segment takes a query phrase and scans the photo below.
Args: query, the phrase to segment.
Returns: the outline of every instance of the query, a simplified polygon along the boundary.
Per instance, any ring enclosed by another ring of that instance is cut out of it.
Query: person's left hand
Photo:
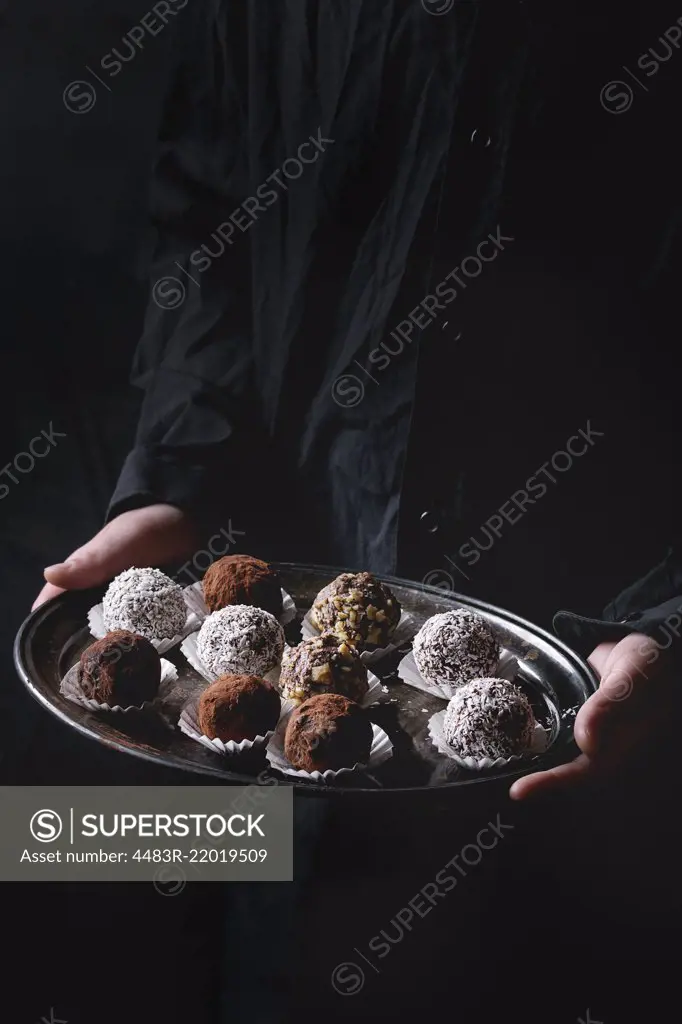
[[[626,762],[631,754],[648,740],[656,737],[657,731],[672,714],[671,706],[676,685],[671,661],[653,639],[635,632],[618,642],[601,643],[587,659],[601,679],[599,688],[583,705],[575,718],[574,737],[581,754],[572,762],[526,776],[516,781],[510,789],[510,798],[519,800],[565,786],[602,777]]]

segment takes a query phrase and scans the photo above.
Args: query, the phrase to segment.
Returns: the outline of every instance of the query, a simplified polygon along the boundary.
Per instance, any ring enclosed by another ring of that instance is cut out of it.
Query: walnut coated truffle
[[[329,631],[363,649],[368,646],[385,646],[395,631],[401,616],[401,606],[389,587],[367,572],[355,573],[343,573],[320,591],[313,604],[310,615],[313,622],[321,631]]]
[[[339,694],[360,702],[369,688],[367,670],[356,648],[332,633],[324,633],[317,637],[306,639],[296,646],[284,649],[279,685],[283,697],[299,703],[316,694],[333,693]]]
[[[426,680],[434,682],[445,681],[459,686],[474,678],[492,675],[498,668],[500,656],[500,646],[493,632],[484,618],[466,609],[457,609],[436,615],[428,619],[414,638],[413,647],[413,656],[420,673]]]
[[[535,723],[531,706],[526,696],[517,686],[503,679],[489,678],[473,679],[458,689],[448,704],[443,725],[446,740],[460,756],[478,758],[507,758],[527,752],[530,747]]]
[[[252,605],[263,609],[278,617],[282,611],[282,594],[279,574],[265,562],[249,555],[226,555],[210,566],[206,572],[202,582],[203,595],[208,609],[212,612],[230,605]]]
[[[250,740],[274,730],[279,718],[281,703],[278,691],[269,683],[256,675],[224,675],[206,688],[200,696],[197,712],[200,731],[210,739],[219,739],[224,742]]]
[[[338,694],[319,694],[308,699],[292,712],[286,727],[284,746],[285,755],[294,768],[310,772],[352,768],[355,764],[368,764],[373,736],[373,729],[367,713],[357,704]]]
[[[124,707],[141,705],[144,701],[151,701],[157,696],[161,677],[161,660],[157,651],[147,639],[130,631],[116,630],[90,645],[81,655],[77,676],[79,685],[84,696],[101,704]]]

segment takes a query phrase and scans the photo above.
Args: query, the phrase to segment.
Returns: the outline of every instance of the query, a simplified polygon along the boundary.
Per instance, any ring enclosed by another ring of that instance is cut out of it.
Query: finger
[[[163,564],[191,553],[196,542],[192,528],[181,511],[168,505],[157,505],[124,513],[105,526],[93,539],[77,550],[63,563],[46,568],[44,574],[48,583],[63,589],[80,589],[102,584],[125,569],[135,565],[145,566]]]
[[[38,608],[42,604],[64,592],[63,588],[58,587],[48,583],[42,589],[33,604],[31,610],[33,611]]]
[[[651,682],[659,676],[663,662],[658,660],[659,652],[654,640],[640,634],[632,634],[618,643],[607,658],[599,688],[580,709],[576,718],[574,733],[576,742],[582,751],[592,758],[608,746],[612,748],[616,738],[619,747],[628,748],[645,726],[648,716],[642,713],[643,699],[650,695]]]
[[[600,685],[596,692],[590,696],[580,709],[576,718],[574,729],[574,738],[581,751],[589,756],[593,756],[598,745],[595,738],[611,709],[612,703],[628,697],[631,689],[631,677],[621,675],[611,678],[611,666],[619,660],[618,649],[620,645],[618,641],[608,641],[598,645],[587,660],[599,678]]]
[[[632,633],[620,641],[600,644],[591,654],[588,661],[600,677],[600,687],[598,693],[616,703],[623,701],[633,693],[636,681],[654,677],[661,669],[664,663],[659,663],[660,651],[654,640],[642,634]]]
[[[621,673],[610,677],[606,684],[598,689],[579,710],[574,724],[574,739],[581,751],[590,757],[594,757],[603,747],[614,726],[622,725],[626,710],[621,705],[630,695],[635,682],[632,678]]]
[[[614,674],[619,673],[641,679],[652,678],[662,669],[664,660],[660,657],[661,651],[656,643],[652,638],[640,633],[632,633],[621,640],[614,646],[601,671],[602,686]]]
[[[584,781],[587,777],[591,766],[589,758],[582,753],[572,762],[543,771],[534,773],[517,780],[510,789],[510,797],[515,800],[524,800],[544,793],[558,790]]]
[[[671,703],[667,696],[659,700],[660,695],[647,691],[648,683],[644,680],[632,698],[617,702],[608,699],[592,705],[588,702],[581,710],[576,718],[574,736],[579,748],[601,768],[606,767],[606,762],[616,763],[632,753],[644,742],[649,742],[651,738],[663,733],[671,721]]]
[[[588,658],[588,662],[600,679],[603,676],[604,670],[611,656],[613,651],[617,645],[617,641],[610,641],[599,644]]]

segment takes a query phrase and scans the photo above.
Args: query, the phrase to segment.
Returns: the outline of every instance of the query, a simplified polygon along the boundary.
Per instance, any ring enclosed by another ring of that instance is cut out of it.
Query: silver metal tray
[[[96,714],[67,701],[59,693],[60,680],[92,640],[87,627],[86,611],[102,597],[103,589],[67,593],[40,607],[27,618],[16,636],[14,655],[18,674],[33,696],[62,722],[107,747],[192,776],[239,785],[275,779],[306,793],[336,795],[353,792],[380,794],[412,793],[483,785],[570,760],[576,753],[573,737],[574,714],[595,689],[598,682],[588,665],[566,646],[545,631],[508,612],[468,597],[390,577],[382,577],[394,590],[404,609],[421,625],[430,615],[459,606],[473,608],[489,621],[501,640],[519,659],[521,684],[533,704],[536,716],[550,731],[551,741],[546,753],[501,769],[478,774],[462,769],[432,746],[427,727],[431,715],[447,703],[402,683],[394,673],[402,653],[395,653],[371,668],[388,688],[382,703],[370,708],[371,717],[387,731],[394,745],[394,756],[374,772],[338,777],[341,781],[333,786],[294,781],[270,771],[263,757],[258,760],[222,758],[185,737],[175,726],[184,700],[206,683],[193,671],[177,648],[164,655],[178,667],[179,682],[162,714],[132,716]],[[331,568],[278,563],[284,587],[296,601],[299,617],[285,629],[289,644],[300,640],[300,620],[320,589],[342,570]]]

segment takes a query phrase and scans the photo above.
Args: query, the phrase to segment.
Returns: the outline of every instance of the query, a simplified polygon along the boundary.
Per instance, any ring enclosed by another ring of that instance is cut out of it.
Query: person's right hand
[[[88,588],[105,582],[131,566],[145,567],[161,565],[184,559],[197,550],[197,539],[194,528],[186,515],[177,507],[165,504],[157,504],[123,513],[110,522],[83,546],[74,551],[64,562],[50,566],[43,571],[47,582],[33,604],[33,609],[66,590]]]

